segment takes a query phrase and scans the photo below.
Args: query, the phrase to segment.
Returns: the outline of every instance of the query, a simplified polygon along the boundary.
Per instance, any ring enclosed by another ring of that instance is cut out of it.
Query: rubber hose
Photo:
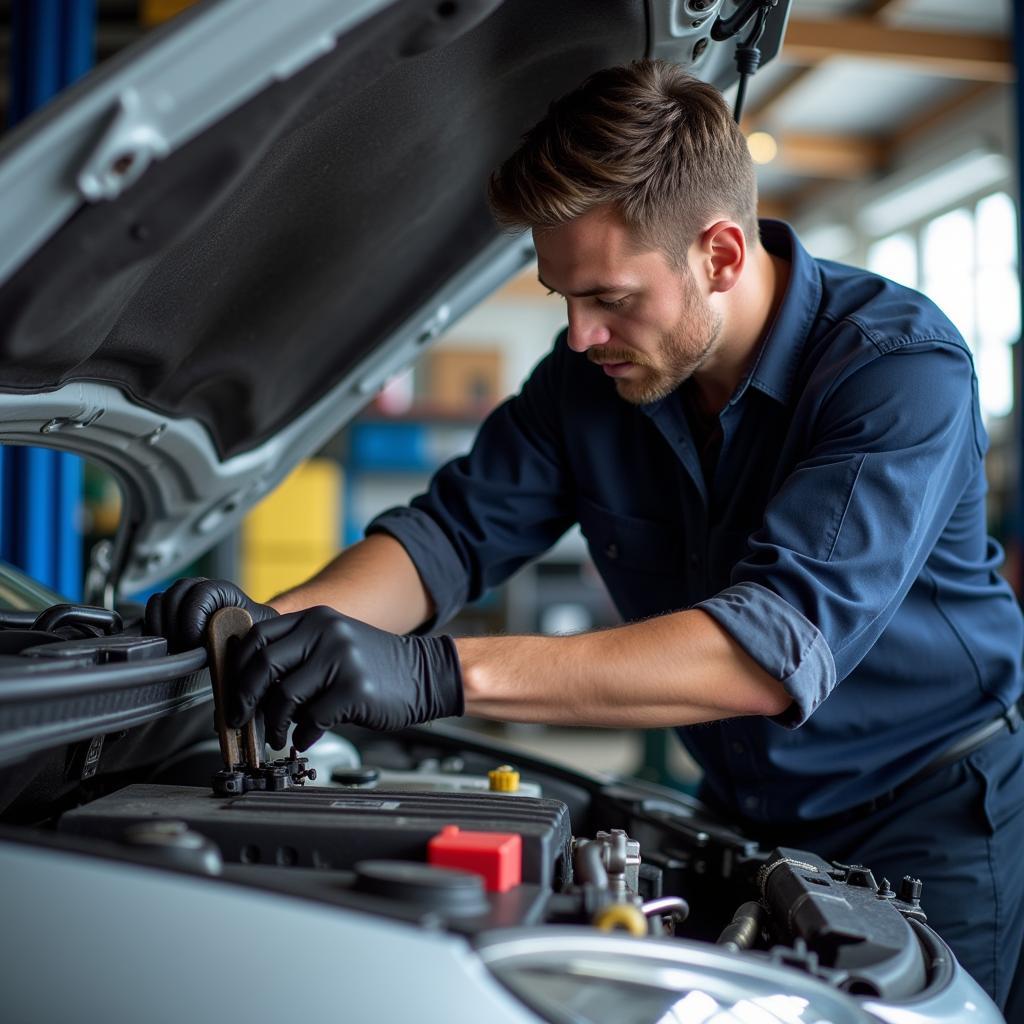
[[[722,932],[716,943],[729,947],[734,950],[751,948],[757,940],[765,921],[765,911],[761,904],[753,901],[744,903],[738,908],[731,921]]]

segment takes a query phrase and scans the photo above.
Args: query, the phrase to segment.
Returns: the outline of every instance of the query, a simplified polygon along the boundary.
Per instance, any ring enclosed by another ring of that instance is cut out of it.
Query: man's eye
[[[626,301],[626,296],[617,300],[612,301],[600,299],[597,299],[598,304],[604,308],[609,309],[616,309],[622,307]]]

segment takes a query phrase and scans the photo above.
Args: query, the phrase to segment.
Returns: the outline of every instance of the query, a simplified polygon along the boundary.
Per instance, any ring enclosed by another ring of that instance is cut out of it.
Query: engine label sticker
[[[390,811],[398,809],[401,803],[397,801],[363,800],[335,800],[329,805],[334,808],[349,809],[376,809]]]

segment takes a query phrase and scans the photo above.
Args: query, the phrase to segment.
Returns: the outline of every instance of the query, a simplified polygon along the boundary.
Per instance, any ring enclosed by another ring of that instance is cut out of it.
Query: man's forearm
[[[792,702],[781,683],[766,673],[715,620],[699,609],[671,614],[613,629],[565,637],[462,638],[456,641],[462,667],[467,713],[493,719],[558,724],[648,728],[683,725],[745,715],[773,715],[781,712]]]
[[[414,630],[434,614],[433,603],[412,561],[401,544],[387,534],[373,534],[340,554],[327,566],[307,582],[274,598],[269,604],[279,612],[286,613],[323,605],[387,631],[402,634]]]

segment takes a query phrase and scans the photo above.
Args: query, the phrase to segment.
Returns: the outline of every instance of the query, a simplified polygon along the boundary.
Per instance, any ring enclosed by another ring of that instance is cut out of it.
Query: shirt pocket
[[[614,512],[582,497],[577,497],[577,512],[581,530],[586,539],[592,558],[600,570],[626,570],[660,575],[673,574],[679,570],[684,547],[682,526]]]

